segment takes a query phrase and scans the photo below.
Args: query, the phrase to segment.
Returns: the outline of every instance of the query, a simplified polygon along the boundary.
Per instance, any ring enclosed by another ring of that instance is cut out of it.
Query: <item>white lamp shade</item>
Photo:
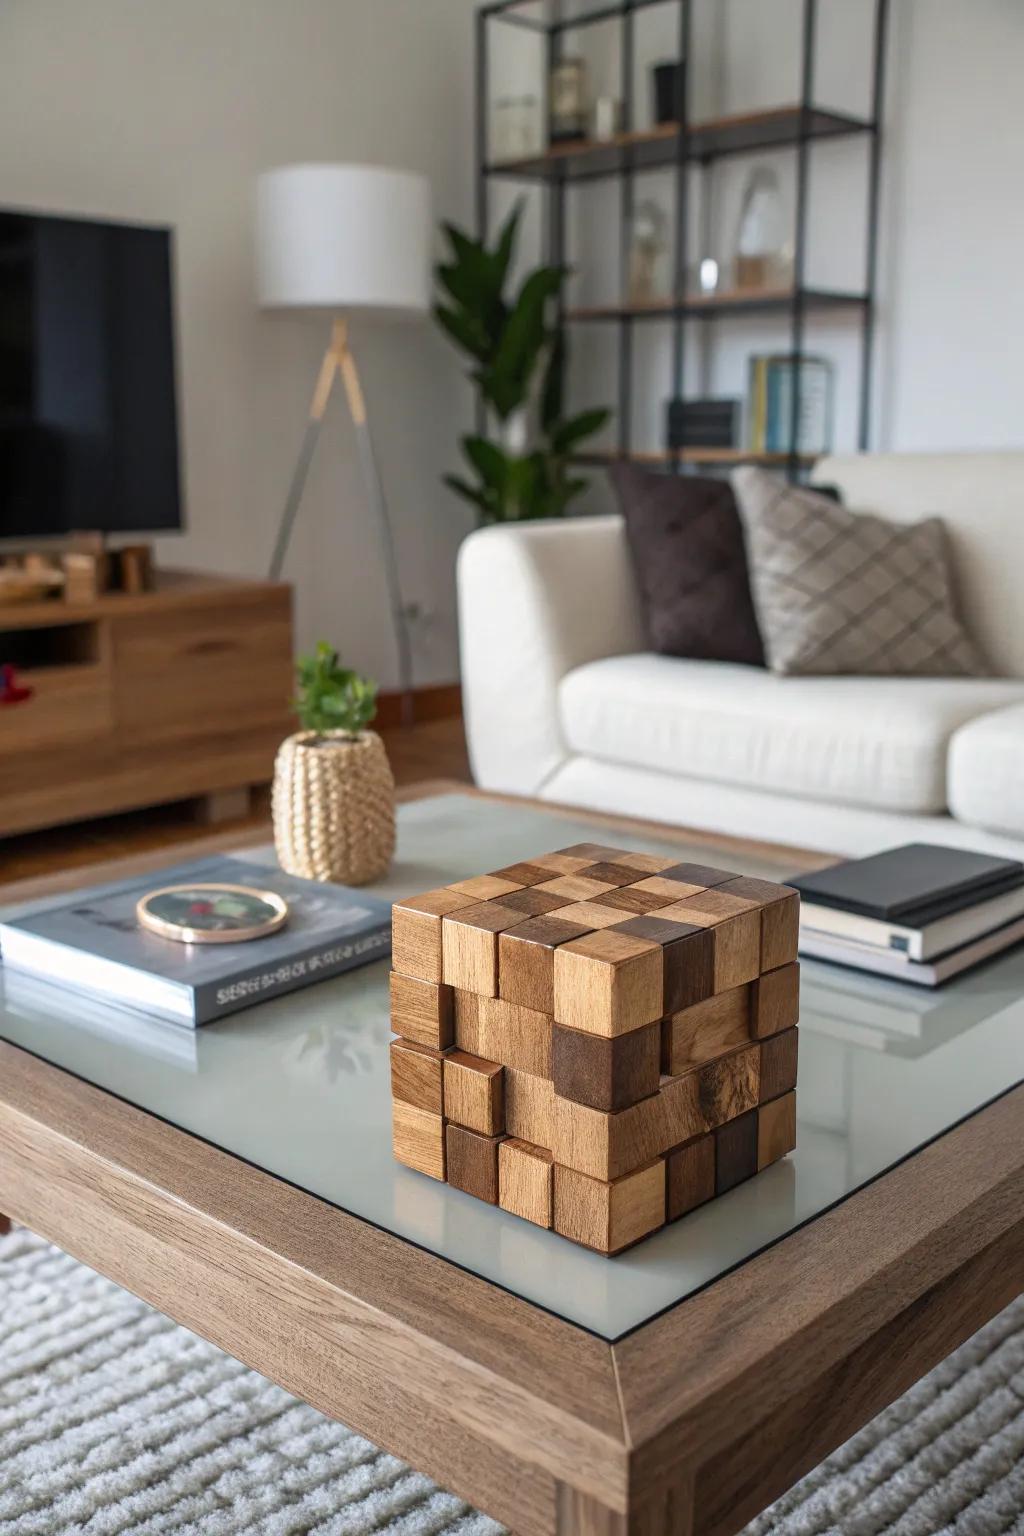
[[[382,315],[417,315],[429,309],[432,230],[430,186],[426,178],[413,172],[347,164],[298,164],[264,172],[258,179],[256,248],[258,293],[262,306],[333,311],[370,310]]]

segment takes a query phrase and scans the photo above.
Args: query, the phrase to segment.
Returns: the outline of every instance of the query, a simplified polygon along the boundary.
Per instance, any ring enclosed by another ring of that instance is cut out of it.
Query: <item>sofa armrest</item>
[[[490,789],[523,794],[534,794],[569,754],[560,729],[557,693],[562,678],[574,667],[606,656],[646,649],[637,594],[622,519],[616,515],[489,527],[471,534],[460,550],[457,573],[463,707],[471,763],[476,783]]]

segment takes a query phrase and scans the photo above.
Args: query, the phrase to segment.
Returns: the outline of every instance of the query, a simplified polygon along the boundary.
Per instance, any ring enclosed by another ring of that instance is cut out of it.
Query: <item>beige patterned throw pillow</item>
[[[745,529],[752,592],[768,664],[776,673],[941,676],[987,675],[983,659],[957,617],[951,584],[946,530],[940,518],[930,518],[915,524],[899,524],[871,514],[851,512],[823,495],[789,484],[759,469],[746,467],[734,471],[732,481]]]

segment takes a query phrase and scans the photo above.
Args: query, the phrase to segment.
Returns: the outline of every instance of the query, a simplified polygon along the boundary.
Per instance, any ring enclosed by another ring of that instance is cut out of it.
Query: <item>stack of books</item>
[[[1024,940],[1024,865],[1019,861],[929,844],[909,844],[863,859],[846,861],[790,881],[801,893],[800,953],[931,988]]]
[[[755,355],[749,361],[748,415],[748,447],[758,453],[787,453],[793,450],[803,455],[821,456],[830,449],[832,416],[832,371],[830,363],[822,357],[803,356],[800,362],[799,389],[800,393],[796,440],[793,446],[792,397],[794,369],[791,356]]]

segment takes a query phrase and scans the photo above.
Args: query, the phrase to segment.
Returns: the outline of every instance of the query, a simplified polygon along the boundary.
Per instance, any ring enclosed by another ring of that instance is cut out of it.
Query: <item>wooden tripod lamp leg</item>
[[[313,395],[307,424],[279,527],[269,571],[270,580],[279,580],[281,574],[316,444],[339,366],[339,327],[341,344],[344,345],[344,322],[335,321],[330,341],[324,354]]]

